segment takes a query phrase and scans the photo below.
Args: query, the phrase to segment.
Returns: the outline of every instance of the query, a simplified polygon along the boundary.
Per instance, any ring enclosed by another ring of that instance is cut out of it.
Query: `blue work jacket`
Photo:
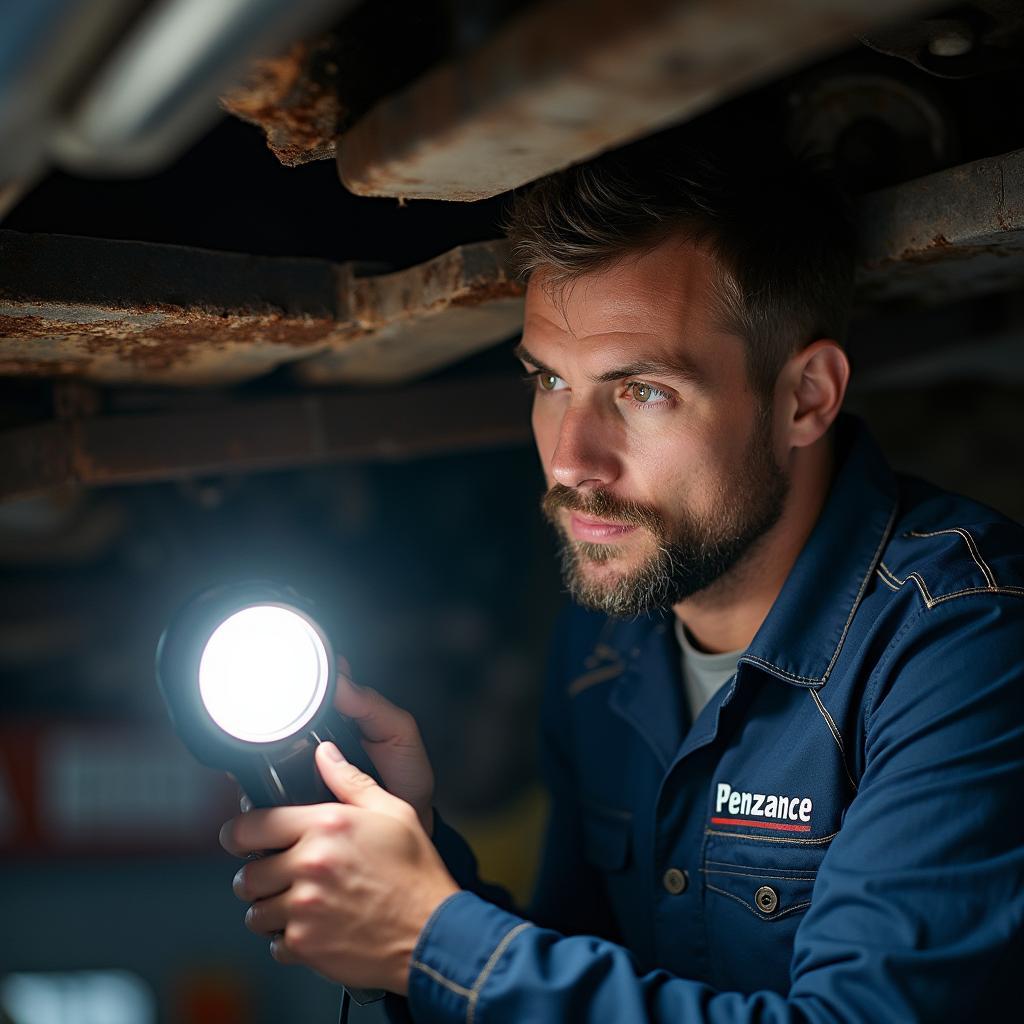
[[[956,1021],[982,1019],[987,1009],[1018,1014],[1024,902],[1024,529],[988,508],[892,472],[863,427],[847,418],[837,430],[838,470],[820,519],[734,676],[690,723],[670,612],[622,622],[574,608],[562,622],[544,705],[543,736],[552,810],[536,901],[522,916],[476,878],[470,851],[442,824],[436,841],[463,890],[441,905],[419,937],[409,977],[409,1012],[417,1022],[539,1022]]]

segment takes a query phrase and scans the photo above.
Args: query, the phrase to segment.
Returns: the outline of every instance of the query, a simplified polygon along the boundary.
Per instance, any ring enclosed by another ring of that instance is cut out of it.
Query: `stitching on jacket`
[[[862,579],[857,593],[831,658],[820,678],[804,676],[790,672],[754,655],[743,655],[740,660],[756,664],[793,681],[818,686],[825,684],[837,661],[850,628],[876,566],[880,564],[880,555],[890,536],[897,512],[898,505],[894,505],[876,548],[869,563],[867,571]]]
[[[877,570],[877,574],[881,581],[893,591],[898,592],[900,588],[899,583],[886,574],[887,570],[880,564]]]
[[[420,971],[428,976],[434,981],[458,995],[468,999],[471,995],[471,990],[468,989],[455,982],[451,981],[430,966],[420,961],[413,960],[410,966]]]
[[[821,680],[822,684],[826,682],[838,658],[853,619],[858,609],[871,577],[875,566],[879,563],[883,548],[888,541],[895,519],[898,506],[894,504],[878,544],[869,563],[868,569],[863,578],[831,660],[826,668]]]
[[[489,975],[509,945],[517,935],[531,926],[530,922],[521,922],[510,930],[499,943],[478,976],[468,997],[466,1024],[473,1024],[476,1007],[480,992]]]
[[[927,608],[932,608],[934,601],[922,577],[916,572],[910,573],[905,579],[901,579],[886,566],[883,561],[878,564],[882,570],[900,587],[904,586],[909,580],[913,579],[918,588]]]
[[[736,901],[746,908],[756,917],[761,920],[772,921],[776,920],[796,911],[807,907],[811,905],[811,901],[806,901],[788,908],[771,916],[764,915],[741,897],[712,885],[707,884],[706,888]]]
[[[830,841],[839,833],[837,831],[827,836],[815,839],[787,839],[734,832],[728,832],[705,828],[706,835],[714,835],[753,840],[764,842],[781,843],[805,845],[820,845]]]
[[[624,670],[624,666],[621,661],[595,669],[573,679],[567,688],[567,692],[570,697],[575,697],[587,689],[602,682],[618,677]]]
[[[766,873],[759,871],[726,871],[715,869],[700,868],[699,870],[706,874],[715,874],[746,877],[764,878],[787,881],[815,881],[816,875],[802,875],[786,876]]]
[[[1012,586],[1003,585],[995,588],[968,588],[945,595],[933,600],[933,606],[954,598],[966,595],[975,594],[994,594],[1012,596],[1020,596],[1024,595],[1024,587]]]
[[[826,723],[838,747],[845,773],[855,793],[858,792],[858,787],[853,777],[847,762],[843,740],[841,735],[834,721],[822,702],[816,690],[810,690],[809,692]]]
[[[570,681],[566,689],[568,695],[573,698],[592,686],[620,676],[626,667],[619,651],[610,644],[610,634],[614,631],[615,621],[608,616],[602,625],[592,651],[584,660],[584,665],[588,670]]]
[[[773,672],[783,675],[792,680],[812,684],[819,684],[822,679],[815,677],[808,677],[796,674],[783,669],[766,660],[754,655],[744,654],[739,661],[748,661],[769,669]]]
[[[965,528],[955,527],[953,528],[928,532],[918,531],[909,531],[907,535],[912,537],[923,538],[933,537],[945,534],[955,534],[960,536],[966,543],[973,559],[985,577],[988,583],[988,589],[997,589],[997,583],[991,569],[982,557],[978,548],[971,534]]]
[[[711,859],[705,859],[703,863],[710,864],[715,864],[723,867],[734,868],[749,868],[751,865],[736,864],[729,862],[724,862]],[[775,868],[774,870],[789,870],[785,869]]]
[[[932,596],[920,575],[916,572],[911,573],[902,581],[881,562],[880,567],[901,587],[912,579],[918,587],[927,608],[931,609],[946,601],[963,596],[977,594],[983,594],[1013,596],[1024,596],[1024,587],[1007,585],[978,587],[969,587],[936,597]],[[941,531],[945,532],[958,532],[956,531]]]
[[[433,968],[418,960],[412,961],[410,966],[420,971],[450,991],[467,999],[466,1024],[473,1024],[476,1007],[482,987],[512,940],[520,933],[531,926],[531,922],[521,922],[508,931],[498,944],[479,974],[471,990],[449,979]]]

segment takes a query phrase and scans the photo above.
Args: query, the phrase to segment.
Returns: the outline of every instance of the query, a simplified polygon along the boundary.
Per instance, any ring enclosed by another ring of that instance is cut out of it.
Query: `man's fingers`
[[[312,815],[312,805],[305,805],[251,810],[230,820],[222,827],[219,838],[223,848],[235,856],[245,857],[258,851],[285,849],[293,845],[315,820]]]
[[[408,806],[405,802],[386,792],[370,777],[346,760],[334,743],[324,741],[316,748],[316,763],[324,782],[339,800],[347,804],[395,817],[404,813],[399,809]]]
[[[279,934],[272,939],[270,945],[270,954],[277,962],[287,965],[293,965],[301,962],[297,956],[289,949],[285,934]]]
[[[278,895],[287,890],[291,883],[293,873],[290,869],[286,854],[279,854],[267,857],[255,859],[246,863],[235,875],[232,884],[233,893],[241,900],[250,903]]]
[[[333,705],[340,713],[355,722],[364,738],[374,744],[396,740],[402,743],[410,743],[418,740],[418,730],[414,719],[408,712],[392,703],[371,688],[357,687],[345,672],[338,675]]]
[[[281,895],[273,898],[261,900],[252,904],[247,911],[244,919],[245,927],[256,934],[271,936],[284,930],[288,921],[288,912],[285,902],[285,897]]]

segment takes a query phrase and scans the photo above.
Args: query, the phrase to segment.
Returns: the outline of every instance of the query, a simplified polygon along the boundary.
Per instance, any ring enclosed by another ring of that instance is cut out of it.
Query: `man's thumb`
[[[364,773],[348,761],[333,742],[325,741],[318,745],[315,752],[316,764],[322,778],[331,791],[341,802],[373,810],[385,811],[387,802],[392,798],[379,787],[372,777]]]

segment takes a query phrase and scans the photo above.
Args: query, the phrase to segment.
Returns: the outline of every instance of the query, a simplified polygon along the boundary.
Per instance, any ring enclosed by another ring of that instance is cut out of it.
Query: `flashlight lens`
[[[240,740],[252,742],[271,742],[286,738],[302,729],[315,715],[326,692],[329,672],[328,657],[324,642],[309,620],[292,609],[273,605],[255,605],[236,612],[219,625],[208,640],[200,662],[199,677],[200,695],[209,715],[221,729]]]

